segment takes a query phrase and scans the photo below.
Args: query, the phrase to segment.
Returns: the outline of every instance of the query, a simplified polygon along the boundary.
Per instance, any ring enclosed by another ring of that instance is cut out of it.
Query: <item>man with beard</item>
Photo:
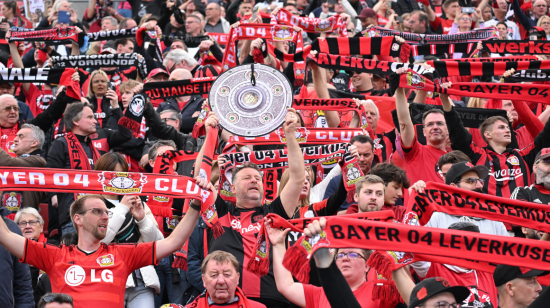
[[[550,148],[543,148],[537,155],[533,167],[533,171],[535,174],[536,183],[526,187],[519,187],[515,189],[510,198],[514,199],[544,204],[550,204]]]
[[[484,179],[488,177],[489,171],[485,166],[479,165],[475,166],[469,162],[461,162],[453,165],[446,174],[446,184],[452,186],[471,191],[482,193]],[[434,212],[426,226],[446,229],[452,224],[457,222],[468,221],[477,225],[481,233],[506,236],[509,236],[503,223],[501,222],[478,218],[465,216],[455,215],[439,212]],[[422,193],[427,185],[422,181],[417,181],[409,190],[411,193],[413,189],[417,192]]]
[[[126,277],[137,269],[148,265],[157,264],[159,260],[171,254],[181,248],[187,240],[199,215],[200,207],[195,200],[191,202],[188,212],[183,220],[168,238],[159,241],[137,244],[128,244],[122,245],[112,244],[108,245],[99,242],[105,237],[109,220],[109,213],[103,198],[99,195],[89,194],[78,199],[71,205],[71,219],[78,234],[78,244],[74,246],[55,246],[32,241],[10,231],[4,222],[0,220],[0,244],[23,262],[45,270],[49,276],[52,286],[52,291],[58,293],[65,293],[73,297],[75,308],[92,307],[120,308],[124,306],[124,297],[119,295],[125,293],[125,284],[120,282],[120,277]]]

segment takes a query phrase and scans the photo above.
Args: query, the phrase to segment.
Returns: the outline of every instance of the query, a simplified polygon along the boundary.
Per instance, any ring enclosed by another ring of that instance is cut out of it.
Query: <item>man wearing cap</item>
[[[445,182],[448,185],[472,191],[481,193],[485,177],[486,179],[490,171],[485,166],[479,165],[475,166],[469,162],[461,162],[453,165],[446,173]],[[462,221],[469,221],[478,226],[481,233],[506,236],[509,236],[503,223],[501,222],[472,217],[452,215],[440,212],[434,212],[426,226],[447,229],[451,224]],[[426,185],[422,179],[413,185],[408,191],[414,190],[418,192],[423,192]]]
[[[537,155],[533,167],[533,171],[535,174],[535,184],[524,187],[517,187],[512,194],[510,198],[514,199],[544,204],[550,204],[550,148],[543,148]]]
[[[356,16],[356,19],[360,19],[361,23],[363,29],[367,29],[370,26],[378,26],[377,20],[377,16],[378,14],[371,8],[364,8],[359,15]]]
[[[407,305],[412,308],[423,307],[457,307],[458,304],[462,302],[470,295],[470,291],[465,286],[451,286],[449,282],[445,279],[440,277],[428,278],[415,285],[405,267],[404,267],[392,272],[392,277],[399,292]]]
[[[520,267],[505,265],[502,264],[497,266],[493,274],[494,282],[498,290],[499,298],[499,308],[526,308],[537,298],[542,290],[541,286],[536,277],[548,275],[550,272]]]

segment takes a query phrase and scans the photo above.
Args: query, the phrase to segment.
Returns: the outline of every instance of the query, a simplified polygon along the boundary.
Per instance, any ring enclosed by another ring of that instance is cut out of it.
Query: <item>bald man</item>
[[[230,29],[230,25],[228,21],[221,17],[221,10],[220,6],[216,3],[209,3],[206,8],[206,24],[204,27],[205,32],[214,33],[228,33]]]
[[[174,110],[180,113],[181,119],[180,131],[185,134],[190,134],[197,119],[200,113],[204,99],[201,95],[193,95],[189,96],[184,96],[167,99],[165,102],[161,103],[157,109],[159,115],[162,111],[170,109]],[[186,69],[174,69],[170,75],[169,81],[191,79],[192,75],[190,71]]]

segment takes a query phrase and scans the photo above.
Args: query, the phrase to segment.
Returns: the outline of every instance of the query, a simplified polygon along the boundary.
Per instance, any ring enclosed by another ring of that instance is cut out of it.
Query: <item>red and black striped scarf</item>
[[[405,43],[401,44],[397,43],[394,37],[376,37],[372,38],[340,37],[336,38],[331,37],[327,38],[316,38],[309,47],[304,48],[303,52],[298,52],[294,54],[287,54],[277,49],[274,50],[276,57],[281,60],[288,62],[294,62],[303,61],[309,55],[312,50],[322,53],[336,55],[348,56],[355,55],[376,55],[394,57],[400,58],[401,62],[407,62],[410,54],[411,46]]]
[[[443,44],[466,43],[470,43],[492,39],[498,39],[499,37],[498,33],[494,27],[488,27],[476,29],[470,31],[444,35],[436,34],[421,34],[406,32],[402,32],[377,26],[366,29],[362,33],[364,37],[382,37],[391,36],[389,37],[397,36],[402,37],[409,44],[417,44],[421,45],[428,44]]]
[[[503,99],[520,99],[528,101],[539,101],[549,105],[546,98],[550,93],[550,85],[530,84],[520,84],[514,83],[510,84],[504,83],[480,83],[466,82],[454,83],[448,88],[443,88],[439,81],[433,82],[426,77],[410,70],[409,72],[399,75],[390,75],[390,87],[396,89],[397,87],[414,89],[446,94],[451,95],[486,98]]]

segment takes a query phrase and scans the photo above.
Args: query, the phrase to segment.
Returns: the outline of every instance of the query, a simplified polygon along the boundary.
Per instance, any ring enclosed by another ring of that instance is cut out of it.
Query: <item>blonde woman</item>
[[[98,121],[99,127],[105,128],[118,129],[118,127],[107,127],[108,118],[112,116],[118,117],[119,120],[122,116],[122,112],[119,106],[118,97],[114,89],[109,88],[109,79],[106,73],[101,70],[97,70],[92,72],[89,78],[88,91],[86,96],[90,104],[92,104],[94,108],[94,112]]]
[[[550,16],[546,15],[544,15],[540,17],[537,23],[537,26],[545,30],[547,40],[550,40]]]

